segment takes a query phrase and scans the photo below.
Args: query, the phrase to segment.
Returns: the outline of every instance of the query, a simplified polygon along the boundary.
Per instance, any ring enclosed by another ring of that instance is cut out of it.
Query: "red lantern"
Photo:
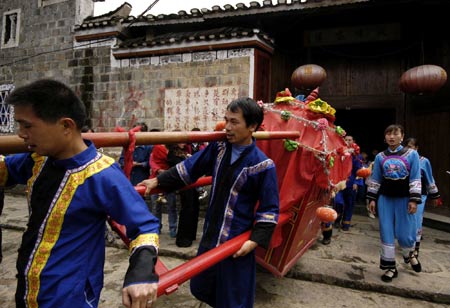
[[[321,85],[326,78],[326,73],[325,69],[318,65],[312,64],[308,64],[299,67],[293,72],[291,77],[291,81],[294,87],[298,89],[313,89]]]
[[[371,169],[369,168],[364,167],[359,169],[358,169],[356,173],[356,176],[363,178],[365,178],[369,177],[371,173]]]
[[[445,84],[447,79],[447,75],[446,71],[442,68],[438,66],[434,65],[424,65],[420,66],[414,67],[403,73],[401,77],[399,82],[399,86],[400,90],[406,93],[419,93],[434,92],[438,90]]]
[[[224,120],[216,122],[216,125],[214,131],[221,131],[225,130],[225,126],[226,124]]]
[[[316,210],[316,214],[317,216],[321,221],[326,223],[333,222],[337,219],[337,212],[333,209],[329,207],[327,207],[321,206],[323,207],[318,207]]]

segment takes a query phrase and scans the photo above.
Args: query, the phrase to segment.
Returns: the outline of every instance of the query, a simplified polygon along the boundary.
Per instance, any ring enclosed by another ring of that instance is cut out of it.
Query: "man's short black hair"
[[[239,98],[233,101],[227,106],[227,110],[228,110],[234,113],[239,111],[238,110],[242,110],[243,116],[246,122],[247,127],[251,125],[256,124],[256,131],[262,123],[264,116],[263,111],[261,107],[252,99],[248,97],[243,98]]]
[[[73,119],[76,124],[78,129],[81,129],[85,123],[86,117],[86,108],[75,92],[63,83],[55,80],[47,79],[42,79],[16,89],[6,98],[6,103],[15,106],[30,106],[37,117],[48,123],[54,123],[64,117]]]
[[[146,123],[144,122],[138,122],[134,125],[132,126],[134,127],[139,126],[141,127],[140,131],[142,132],[146,132],[148,131],[148,127]]]

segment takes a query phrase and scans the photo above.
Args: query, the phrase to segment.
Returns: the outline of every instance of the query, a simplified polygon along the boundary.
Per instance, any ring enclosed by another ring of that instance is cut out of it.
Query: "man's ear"
[[[60,120],[60,124],[66,129],[74,129],[76,128],[76,124],[73,119],[69,118],[61,118]]]

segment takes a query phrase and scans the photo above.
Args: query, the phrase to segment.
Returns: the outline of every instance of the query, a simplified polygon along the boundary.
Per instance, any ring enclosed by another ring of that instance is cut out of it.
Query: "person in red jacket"
[[[152,214],[158,218],[160,223],[159,229],[161,230],[163,226],[162,219],[162,205],[167,206],[169,229],[170,237],[175,238],[177,233],[177,227],[178,215],[176,205],[176,196],[174,192],[156,195],[151,195],[152,204],[152,208],[151,210]],[[164,145],[154,145],[150,158],[149,162],[151,171],[150,178],[154,178],[158,175],[169,169],[169,165],[167,159],[168,152],[168,148]]]

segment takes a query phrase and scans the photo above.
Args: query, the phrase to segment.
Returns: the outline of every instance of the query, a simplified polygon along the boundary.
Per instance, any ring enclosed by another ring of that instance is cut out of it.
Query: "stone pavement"
[[[444,229],[450,225],[450,218],[436,214],[426,214],[428,227],[424,227],[424,238],[422,242],[420,259],[424,270],[420,273],[416,273],[407,265],[403,263],[401,255],[397,250],[399,276],[390,283],[383,283],[380,278],[383,272],[379,267],[379,241],[378,220],[367,217],[364,211],[359,209],[354,216],[352,228],[348,231],[334,230],[331,245],[322,245],[320,239],[304,254],[286,276],[301,280],[311,281],[365,291],[375,292],[423,300],[435,303],[450,304],[450,236]],[[3,241],[4,260],[0,267],[0,307],[13,307],[13,298],[15,286],[15,263],[17,248],[21,238],[21,231],[25,228],[27,217],[27,207],[24,195],[12,195],[7,193],[3,214],[0,220],[4,228]],[[112,246],[107,248],[107,260],[105,266],[105,287],[102,295],[100,307],[116,307],[123,279],[123,275],[128,265],[127,252],[124,247],[117,239]],[[185,259],[189,259],[195,256],[198,242],[194,242],[193,246],[188,248],[178,248],[168,234],[167,230],[163,229],[160,239],[161,244],[160,251],[161,258],[168,268],[173,268]],[[190,296],[188,289],[184,283],[177,292],[177,296],[185,307],[198,307],[198,302]],[[158,306],[163,307],[166,296],[160,298]],[[167,216],[163,215],[164,223],[167,227]],[[439,228],[432,228],[434,222]]]

